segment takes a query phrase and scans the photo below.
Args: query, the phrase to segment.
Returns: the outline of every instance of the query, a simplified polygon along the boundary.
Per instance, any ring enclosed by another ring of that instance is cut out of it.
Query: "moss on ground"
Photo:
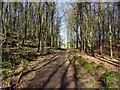
[[[93,61],[89,63],[94,66],[95,65],[96,65],[95,61]]]
[[[87,73],[93,73],[94,69],[92,65],[90,63],[86,62],[85,62],[83,67],[89,72]]]
[[[94,69],[92,64],[88,63],[82,56],[74,56],[73,59],[74,60],[78,62],[81,66],[85,68],[85,71],[86,69],[88,73],[93,73]]]
[[[112,72],[105,72],[101,77],[101,79],[103,87],[108,88],[119,88],[120,82],[120,74],[116,73],[111,71]]]
[[[95,61],[90,62],[90,64],[83,56],[79,56],[75,53],[77,52],[69,52],[70,56],[74,57],[72,58],[73,62],[74,65],[77,60],[77,64],[78,62],[88,73],[93,74],[96,70],[99,71],[100,69],[100,73],[102,69],[103,71],[105,68],[105,67],[104,63],[100,63],[100,64],[96,66],[96,65]],[[120,75],[118,73],[112,72],[104,72],[106,73],[102,72],[105,73],[100,77],[100,79],[102,83],[103,88],[119,88],[120,84]],[[91,87],[91,85],[94,85],[92,84],[94,83],[90,82],[86,84],[88,86],[86,87]],[[77,75],[79,75],[79,74],[80,67],[75,68],[77,69]],[[77,77],[80,78],[79,76]]]
[[[5,72],[3,69],[2,76],[5,77],[6,77],[8,73],[10,70],[13,71],[14,71],[14,69],[20,66],[26,65],[29,61],[33,61],[36,57],[37,58],[36,52],[32,50],[28,49],[18,48],[3,48],[2,51],[2,67],[5,68]]]

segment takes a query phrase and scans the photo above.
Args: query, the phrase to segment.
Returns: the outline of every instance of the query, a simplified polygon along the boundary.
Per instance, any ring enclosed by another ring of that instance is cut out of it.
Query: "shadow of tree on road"
[[[61,77],[61,86],[60,86],[60,90],[62,89],[62,90],[65,89],[65,87],[67,86],[67,83],[65,83],[65,79],[67,79],[67,76],[66,77],[68,69],[71,63],[69,63],[69,65],[67,66],[66,70],[64,71],[63,76]],[[66,81],[67,81],[67,80]]]
[[[42,65],[35,69],[35,67],[33,70],[29,71],[29,74],[32,74],[31,72],[33,71],[35,72],[35,76],[32,78],[26,79],[28,80],[24,79],[21,83],[22,84],[24,82],[28,84],[26,86],[29,88],[40,88],[41,90],[45,90],[47,88],[59,88],[61,90],[66,90],[68,88],[80,88],[79,85],[80,83],[78,78],[77,77],[77,69],[74,61],[74,64],[72,61],[66,60],[67,58],[61,56],[65,56],[66,55],[65,51],[63,52],[58,54],[54,56],[54,60],[53,58],[52,60],[50,59],[45,62],[46,63]],[[27,71],[26,76],[28,73]],[[31,75],[27,75],[29,76]],[[25,75],[24,76],[25,78]]]
[[[63,66],[66,61],[64,62],[58,67],[57,68],[54,72],[53,70],[53,72],[48,79],[43,85],[42,88],[43,88],[49,83],[51,79],[58,70],[59,68]]]

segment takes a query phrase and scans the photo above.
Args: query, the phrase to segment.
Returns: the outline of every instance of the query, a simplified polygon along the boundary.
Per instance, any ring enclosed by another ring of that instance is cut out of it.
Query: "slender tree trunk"
[[[13,21],[14,25],[14,31],[16,31],[16,2],[14,2],[14,23]]]
[[[17,23],[17,28],[18,36],[17,37],[19,41],[20,38],[20,32],[19,27],[20,29],[19,24],[19,13],[18,11]]]
[[[22,45],[24,45],[27,33],[27,21],[28,23],[27,18],[27,1],[26,3],[25,7],[26,5],[25,10],[25,24],[24,35]]]
[[[1,17],[2,23],[2,33],[5,34],[4,23],[5,20],[3,20],[5,19]],[[2,10],[1,15],[5,17],[4,14],[4,2],[2,2]]]
[[[39,39],[38,44],[38,50],[37,51],[41,50],[40,49],[41,36],[41,28],[42,30],[41,25],[41,17],[42,17],[40,13],[39,14],[39,26],[40,28],[38,34],[38,41]]]
[[[101,7],[99,2],[98,4],[98,24],[99,36],[99,46],[100,54],[102,54],[102,45],[101,34],[100,21],[100,17]]]
[[[53,21],[54,13],[54,9],[52,12],[51,22],[52,20],[51,25],[51,48],[53,48],[54,41],[54,37],[53,30],[54,32],[53,28],[54,20]]]
[[[78,37],[79,39],[78,32],[78,19],[77,21],[76,32],[76,47],[78,50]]]
[[[111,23],[111,16],[110,7],[110,3],[108,3],[108,24],[109,36],[110,48],[110,53],[111,59],[113,57],[112,44],[112,36]]]
[[[83,14],[83,4],[79,4],[81,5],[81,9],[79,15],[80,13],[80,21],[81,25],[80,26],[80,30],[81,42],[81,51],[85,50],[84,49],[84,44],[83,46],[84,42],[83,33],[84,27],[83,29],[84,25]],[[80,6],[79,5],[79,7],[80,7]]]
[[[102,29],[103,29],[103,43],[105,42],[105,28],[104,27],[106,26],[104,24],[106,24],[104,23],[105,22],[104,20],[105,20],[104,18],[106,18],[104,17],[104,14],[102,15],[103,16],[103,19],[102,19]],[[105,12],[104,10],[103,12]],[[104,45],[104,44],[103,45]]]

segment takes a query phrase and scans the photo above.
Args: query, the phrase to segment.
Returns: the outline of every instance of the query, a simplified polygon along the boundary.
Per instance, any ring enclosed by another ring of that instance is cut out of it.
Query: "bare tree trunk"
[[[76,25],[77,23],[76,30],[76,47],[78,50],[78,37],[79,39],[78,32],[78,19],[77,21]]]
[[[39,26],[40,28],[38,34],[38,41],[39,39],[38,44],[38,50],[37,51],[41,50],[40,49],[41,36],[41,18],[42,16],[39,11]]]
[[[100,54],[102,54],[102,46],[101,33],[100,22],[100,18],[101,6],[99,2],[98,4],[98,24],[99,36],[99,46]]]
[[[27,17],[27,6],[28,8],[27,4],[28,5],[26,1],[25,5],[26,3],[25,8],[25,24],[24,35],[22,45],[24,45],[26,39],[27,31],[27,26],[28,22]]]
[[[16,15],[17,17],[16,12],[16,2],[14,2],[14,22],[13,20],[14,26],[14,31],[16,31]]]
[[[54,11],[53,9],[52,14],[51,21],[52,19],[51,26],[51,48],[53,48],[54,40],[54,33],[53,35],[54,29],[53,31],[54,27],[53,29],[54,21],[53,19],[54,15]]]
[[[112,44],[112,36],[111,23],[111,16],[110,7],[110,3],[108,3],[108,24],[109,36],[110,48],[110,53],[111,59],[113,57]]]

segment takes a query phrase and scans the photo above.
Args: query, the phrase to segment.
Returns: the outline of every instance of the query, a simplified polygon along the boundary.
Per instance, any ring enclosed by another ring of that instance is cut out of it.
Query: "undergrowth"
[[[20,66],[24,66],[25,65],[30,61],[35,60],[33,59],[37,58],[36,52],[32,50],[26,49],[17,49],[3,48],[2,51],[2,66],[3,70],[2,71],[2,75],[3,77],[7,77],[7,76],[9,73],[14,71],[14,69]]]
[[[120,84],[120,74],[116,73],[111,71],[112,72],[106,72],[101,76],[102,86],[106,88],[119,88]]]

